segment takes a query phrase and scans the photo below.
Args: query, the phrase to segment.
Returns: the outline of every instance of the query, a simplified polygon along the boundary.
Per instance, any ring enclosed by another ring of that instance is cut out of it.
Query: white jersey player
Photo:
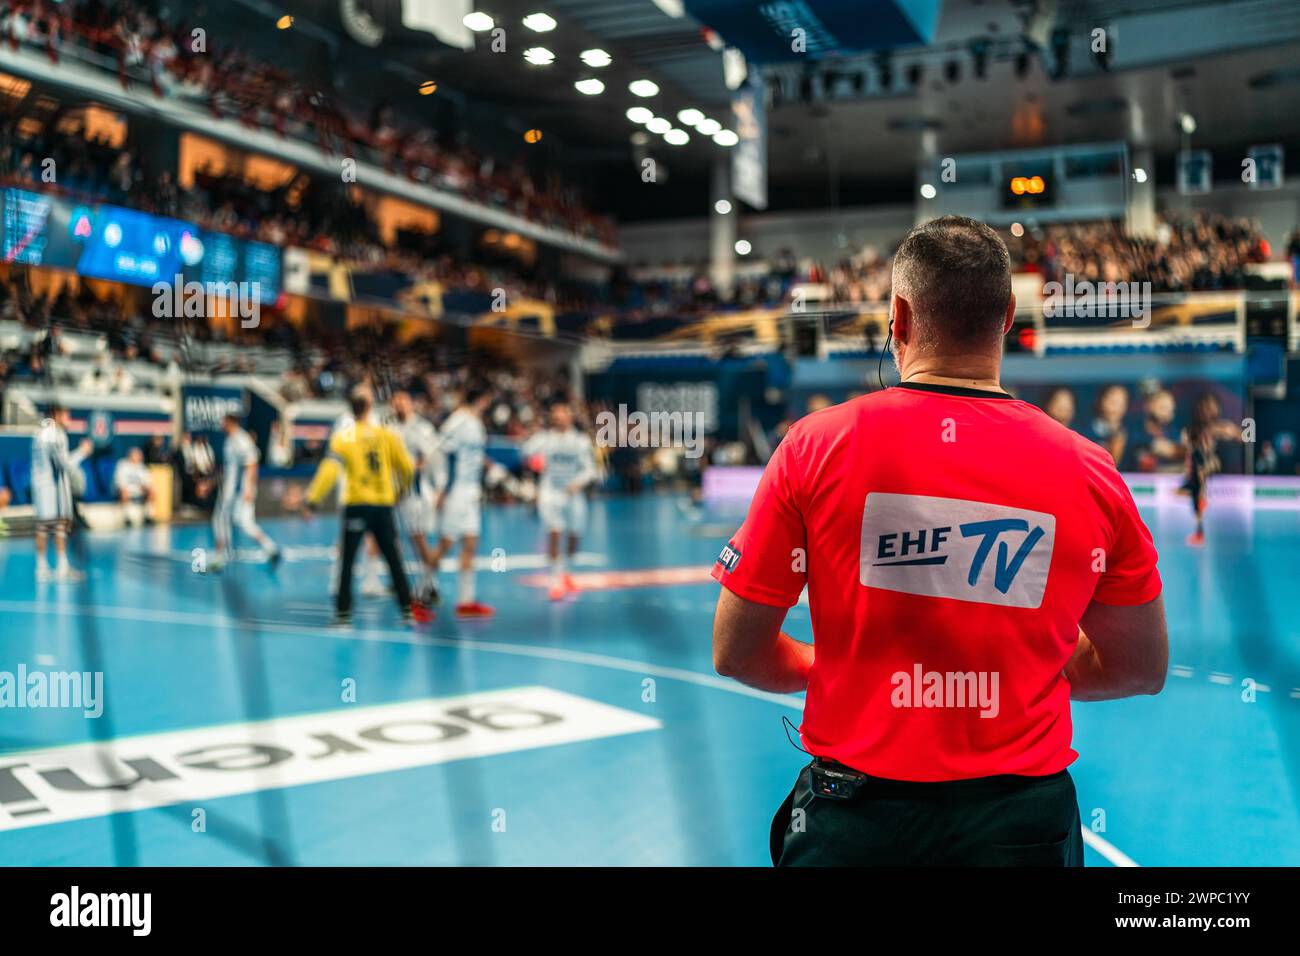
[[[577,551],[580,536],[585,532],[587,517],[586,488],[597,476],[594,448],[591,437],[575,428],[572,410],[568,404],[561,402],[553,405],[550,412],[551,426],[539,431],[525,441],[521,449],[525,462],[540,471],[537,503],[539,516],[548,533],[548,545],[551,568],[550,598],[556,601],[577,590],[560,547],[562,535],[567,535],[567,560],[571,562]]]
[[[31,475],[31,491],[36,523],[36,576],[39,581],[75,581],[83,579],[84,575],[70,567],[67,560],[67,539],[73,516],[71,475],[94,448],[88,439],[82,441],[74,453],[70,453],[67,432],[70,417],[67,409],[56,405],[50,409],[49,417],[43,420],[32,440]],[[48,539],[54,535],[57,568],[52,573],[48,564],[47,551]]]
[[[118,460],[114,468],[113,485],[123,512],[124,521],[127,525],[137,527],[149,519],[150,506],[153,498],[152,478],[144,459],[143,450],[139,445],[129,449],[127,456]]]
[[[486,457],[486,430],[483,419],[491,399],[487,390],[471,388],[466,391],[463,403],[444,422],[440,432],[440,442],[449,464],[450,478],[445,492],[439,495],[440,542],[433,556],[435,565],[459,538],[461,545],[455,612],[458,617],[488,617],[494,613],[492,607],[476,601],[474,561],[481,532],[482,480]]]
[[[407,536],[425,568],[425,573],[416,598],[424,606],[435,606],[439,600],[436,586],[437,564],[434,549],[428,544],[428,537],[437,533],[437,498],[448,486],[447,461],[437,429],[426,419],[416,413],[409,392],[399,391],[393,395],[391,403],[393,414],[387,425],[403,442],[415,466],[415,477],[411,486],[397,503],[397,516],[401,531]]]
[[[233,531],[237,528],[255,539],[268,554],[272,564],[278,563],[281,556],[277,546],[256,523],[254,513],[259,452],[250,435],[239,426],[237,418],[233,415],[226,415],[221,422],[225,437],[222,452],[223,475],[213,514],[213,530],[215,542],[216,562],[214,570],[218,570],[229,562]]]

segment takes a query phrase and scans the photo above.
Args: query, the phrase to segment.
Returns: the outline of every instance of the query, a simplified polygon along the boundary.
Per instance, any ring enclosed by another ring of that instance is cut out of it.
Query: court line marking
[[[1084,842],[1091,847],[1111,864],[1117,867],[1139,867],[1139,864],[1108,841],[1085,826],[1081,827]]]
[[[725,678],[678,668],[581,651],[477,640],[472,637],[451,639],[380,629],[345,631],[324,627],[318,629],[330,638],[478,650],[558,661],[663,677],[769,702],[802,711],[805,700],[799,696],[761,691]],[[227,618],[143,608],[73,605],[41,605],[36,602],[0,600],[0,610],[22,613],[55,612],[62,617],[74,617],[78,614],[135,622],[199,625],[211,628],[236,627],[250,623]],[[1081,825],[1083,841],[1116,867],[1139,867],[1137,863],[1107,840]],[[263,630],[302,636],[311,630],[307,625],[259,621],[255,626]]]

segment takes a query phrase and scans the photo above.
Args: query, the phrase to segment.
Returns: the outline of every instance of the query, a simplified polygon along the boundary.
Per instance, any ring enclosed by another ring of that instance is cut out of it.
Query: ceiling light
[[[1134,169],[1132,174],[1134,181],[1140,184],[1145,183],[1148,177],[1145,169],[1139,167]]]
[[[920,194],[924,199],[931,200],[937,196],[937,189],[931,184],[927,183],[920,186]]]
[[[523,18],[522,22],[524,26],[536,32],[541,33],[548,32],[554,29],[557,24],[554,18],[545,13],[540,12],[527,15]]]
[[[717,121],[707,117],[704,117],[695,124],[697,130],[701,135],[708,136],[712,136],[718,133],[722,128],[721,124]]]
[[[638,79],[630,83],[628,89],[634,95],[644,98],[652,97],[658,94],[659,88],[657,84],[648,79]]]
[[[683,130],[674,128],[663,134],[664,138],[670,145],[679,146],[684,145],[689,142],[690,136]]]
[[[752,251],[752,245],[748,240],[740,239],[735,242],[734,247],[736,253],[742,256],[747,255]]]
[[[630,107],[626,112],[627,118],[634,123],[645,124],[654,118],[653,112],[646,107],[638,106]]]
[[[739,137],[734,131],[723,129],[713,135],[713,141],[718,145],[724,147],[733,147],[737,145],[739,141]]]
[[[294,20],[292,16],[287,14],[280,17],[277,21],[276,25],[279,30],[286,30],[292,27]]]
[[[418,88],[418,92],[422,95],[430,95],[437,91],[437,83],[433,80],[425,80]]]
[[[720,199],[714,204],[714,208],[717,213],[721,215],[726,215],[730,213],[732,209],[731,203],[725,199]]]
[[[493,18],[485,13],[476,11],[466,14],[462,20],[463,25],[474,32],[483,32],[491,29],[495,26]]]
[[[662,135],[666,134],[672,129],[672,125],[667,119],[660,117],[653,117],[644,124],[650,132]]]
[[[585,95],[597,95],[603,92],[605,88],[605,84],[601,80],[594,78],[586,78],[575,82],[574,87],[581,93]]]
[[[535,65],[550,65],[555,60],[555,54],[547,48],[541,47],[534,47],[525,50],[523,54],[524,59],[528,62]]]
[[[612,58],[608,52],[598,48],[585,50],[580,55],[582,62],[589,67],[594,68],[600,68],[608,66],[612,62]]]
[[[677,117],[679,121],[688,126],[694,126],[706,118],[700,110],[693,108],[687,108],[678,112]]]

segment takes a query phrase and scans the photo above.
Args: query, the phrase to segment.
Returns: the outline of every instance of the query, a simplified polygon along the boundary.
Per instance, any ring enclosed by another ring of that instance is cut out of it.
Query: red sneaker
[[[427,624],[435,620],[436,615],[432,608],[422,603],[416,602],[412,604],[412,615],[413,619],[416,624]]]
[[[1205,536],[1203,532],[1195,532],[1186,539],[1187,545],[1194,547],[1201,547],[1205,545]]]
[[[563,584],[559,584],[549,587],[548,596],[551,601],[559,601],[563,600],[567,593]]]
[[[492,607],[478,602],[468,602],[455,605],[455,613],[458,618],[486,618],[494,616],[495,612]]]
[[[567,573],[563,575],[563,587],[568,591],[575,594],[578,590],[578,587],[571,575]]]

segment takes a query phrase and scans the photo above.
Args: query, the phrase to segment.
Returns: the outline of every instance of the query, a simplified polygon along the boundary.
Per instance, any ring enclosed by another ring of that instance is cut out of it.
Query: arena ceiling
[[[907,197],[921,157],[1066,143],[1124,140],[1169,156],[1182,145],[1224,149],[1256,143],[1300,141],[1300,6],[1290,0],[1240,0],[1216,3],[1176,0],[946,0],[933,43],[922,49],[895,51],[887,66],[890,82],[883,85],[881,58],[871,54],[768,68],[771,197],[775,206],[854,202]],[[369,50],[350,40],[334,15],[337,0],[293,0],[278,6],[259,0],[208,0],[211,5],[243,9],[242,23],[275,41],[270,15],[287,8],[300,19],[295,29],[337,36],[327,55],[309,58],[304,65],[325,70],[352,94],[370,92],[419,108],[426,106],[410,92],[425,79],[436,79],[443,104],[516,135],[531,127],[544,130],[551,160],[582,171],[616,213],[626,217],[698,213],[706,201],[708,169],[722,149],[699,135],[684,147],[670,147],[651,134],[648,148],[672,175],[655,198],[618,186],[635,169],[627,107],[641,103],[626,87],[632,79],[650,78],[661,92],[645,104],[666,117],[691,105],[726,123],[729,114],[720,53],[709,46],[703,26],[687,14],[671,17],[667,0],[475,0],[507,30],[507,52],[493,52],[484,33],[465,52],[410,30]],[[1088,31],[1097,23],[1111,28],[1114,52],[1105,64],[1089,54]],[[1066,25],[1071,33],[1069,69],[1059,77],[1051,33]],[[556,19],[556,29],[534,35],[519,25],[524,16],[541,10]],[[583,66],[577,55],[592,47],[608,51],[614,62],[600,70]],[[551,66],[530,65],[521,54],[530,45],[543,45],[557,55]],[[584,77],[599,77],[606,89],[598,96],[582,96],[572,85]],[[1038,24],[1042,51],[1027,53],[1023,36]],[[985,43],[984,75],[977,77],[974,50]],[[1188,138],[1179,125],[1185,113],[1195,119],[1196,131]],[[377,11],[393,6],[380,0],[354,0]]]

